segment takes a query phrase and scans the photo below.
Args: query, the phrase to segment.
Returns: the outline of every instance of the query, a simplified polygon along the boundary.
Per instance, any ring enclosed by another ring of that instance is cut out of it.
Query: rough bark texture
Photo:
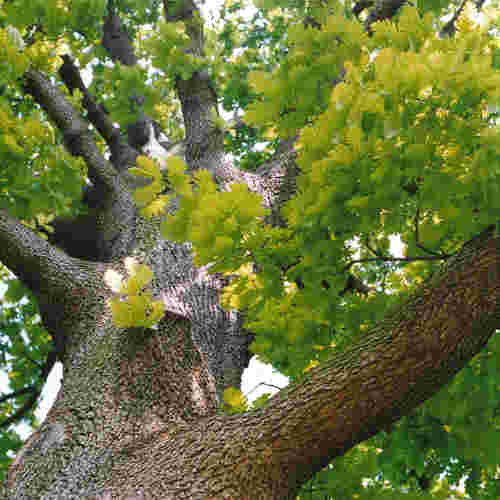
[[[223,311],[217,303],[223,280],[193,266],[189,245],[177,245],[161,238],[157,220],[145,220],[138,216],[131,197],[132,181],[126,170],[140,152],[125,142],[80,82],[88,117],[106,141],[113,155],[106,161],[89,137],[86,124],[45,76],[31,69],[26,75],[26,87],[65,136],[68,149],[86,160],[90,179],[100,195],[91,220],[87,258],[77,258],[71,247],[59,250],[5,213],[0,211],[0,259],[36,294],[44,323],[55,340],[56,353],[64,366],[64,380],[56,401],[40,429],[27,442],[10,469],[1,497],[9,500],[260,499],[293,499],[296,488],[336,457],[405,414],[438,390],[482,348],[500,323],[500,240],[491,228],[470,242],[413,296],[348,350],[313,370],[301,383],[287,388],[273,398],[266,409],[231,417],[216,413],[223,388],[240,384],[242,372],[248,364],[251,335],[242,329],[240,314]],[[221,186],[242,180],[262,196],[274,223],[279,223],[278,206],[292,195],[297,172],[292,140],[274,160],[254,174],[240,172],[223,159],[221,135],[210,120],[216,97],[206,76],[196,72],[190,80],[176,82],[186,124],[185,156],[190,169],[207,168]],[[113,294],[106,281],[110,271],[125,273],[123,258],[129,255],[154,270],[153,295],[165,302],[168,312],[155,330],[114,327],[106,300]],[[197,9],[190,1],[170,12],[165,1],[166,20],[191,17]],[[201,26],[192,24],[193,51],[203,51]],[[66,59],[66,74],[74,74],[70,59]]]

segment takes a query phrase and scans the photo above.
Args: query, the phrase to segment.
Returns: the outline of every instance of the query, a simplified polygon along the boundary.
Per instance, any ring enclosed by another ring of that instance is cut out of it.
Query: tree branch
[[[11,416],[0,422],[0,429],[5,428],[12,424],[17,422],[23,418],[33,407],[37,401],[40,395],[40,391],[34,387],[30,387],[28,391],[32,393],[31,397],[27,400],[25,404]]]
[[[103,138],[110,148],[111,152],[110,160],[113,165],[118,171],[122,171],[135,164],[135,160],[139,153],[124,140],[120,128],[115,127],[106,110],[103,105],[97,103],[84,84],[79,71],[71,57],[67,54],[62,56],[64,62],[59,70],[59,74],[71,93],[73,93],[73,89],[78,88],[83,95],[82,105],[86,108],[88,118]]]
[[[24,388],[17,391],[11,392],[11,393],[0,396],[0,403],[2,403],[10,399],[12,399],[18,397],[27,393],[31,393],[34,389],[33,386],[29,386]]]
[[[194,72],[189,79],[183,80],[180,76],[176,77],[175,86],[177,94],[180,98],[186,133],[185,148],[185,157],[190,170],[203,168],[213,172],[216,164],[223,159],[223,132],[213,118],[218,115],[217,106],[217,97],[212,80],[206,68]],[[200,11],[192,0],[164,0],[163,3],[166,22],[184,21],[190,42],[187,52],[201,58],[205,56],[204,47],[203,20]]]
[[[70,276],[68,270],[72,268],[70,257],[55,248],[51,244],[4,211],[0,209],[0,261],[6,266],[27,286],[36,294],[53,286],[56,293],[66,291]]]
[[[463,0],[459,6],[450,20],[444,25],[439,34],[443,38],[447,35],[450,39],[455,35],[456,29],[455,25],[467,2],[467,0]],[[479,4],[481,0],[477,3]],[[480,6],[478,9],[479,10]]]
[[[408,413],[439,390],[481,350],[500,325],[500,240],[490,227],[468,243],[411,297],[397,307],[357,342],[310,372],[299,382],[284,389],[270,400],[269,406],[249,424],[252,428],[250,437],[246,428],[244,442],[258,442],[247,459],[249,464],[263,464],[252,475],[264,474],[270,484],[276,484],[275,478],[284,475],[298,485],[358,443],[365,440]],[[277,491],[274,498],[289,498],[284,494],[293,491],[293,485],[283,483],[283,490]],[[235,456],[227,463],[241,463]],[[272,457],[265,455],[268,449],[273,449]],[[249,474],[251,470],[242,468],[243,474]],[[253,481],[247,477],[248,485]]]
[[[103,37],[101,42],[103,47],[107,50],[110,56],[113,61],[119,61],[123,64],[129,66],[135,65],[137,61],[132,44],[125,29],[122,26],[120,18],[118,13],[115,9],[113,0],[108,0],[108,7],[107,5],[108,14],[103,27]]]
[[[0,403],[1,403],[9,399],[15,398],[31,392],[31,397],[27,400],[23,406],[11,416],[0,422],[0,429],[5,428],[12,424],[17,422],[23,418],[30,410],[32,410],[38,399],[42,391],[35,386],[37,385],[32,385],[32,386],[24,388],[20,390],[0,397]],[[51,351],[48,355],[45,363],[41,368],[41,372],[38,383],[41,387],[44,384],[50,372],[56,361],[56,355],[55,351]]]
[[[99,184],[107,188],[110,192],[115,191],[117,187],[116,182],[117,178],[116,171],[111,164],[102,155],[88,132],[88,123],[82,119],[65,97],[46,77],[36,70],[30,68],[25,74],[25,90],[32,95],[63,134],[66,146],[73,156],[82,156],[87,164],[89,177],[94,184]]]
[[[406,3],[406,0],[375,0],[364,23],[366,31],[371,35],[371,25],[376,22],[386,19],[390,19],[398,11],[400,7]]]

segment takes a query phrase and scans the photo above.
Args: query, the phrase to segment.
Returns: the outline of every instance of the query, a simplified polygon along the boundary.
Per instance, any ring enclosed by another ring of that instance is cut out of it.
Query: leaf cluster
[[[116,295],[109,299],[109,303],[111,310],[114,324],[121,328],[137,327],[150,328],[157,324],[163,316],[165,312],[165,306],[162,300],[153,300],[152,292],[147,288],[153,278],[153,272],[148,266],[126,259],[125,264],[129,273],[129,277],[125,280],[117,273],[109,273],[105,279],[112,283],[112,288],[117,291]]]

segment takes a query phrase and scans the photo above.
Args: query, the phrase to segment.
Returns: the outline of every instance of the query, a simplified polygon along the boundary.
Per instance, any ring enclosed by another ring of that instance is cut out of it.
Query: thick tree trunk
[[[462,251],[438,274],[351,349],[314,370],[299,384],[288,388],[272,399],[269,407],[246,415],[232,416],[216,415],[218,387],[225,386],[226,361],[214,347],[245,345],[232,318],[223,316],[216,304],[216,285],[191,267],[187,272],[188,250],[157,239],[151,246],[138,246],[132,254],[156,268],[158,289],[186,304],[185,295],[196,297],[196,311],[169,312],[157,330],[121,329],[114,327],[104,300],[110,295],[105,273],[111,269],[120,270],[116,264],[91,264],[65,257],[61,252],[47,254],[47,259],[58,257],[62,271],[51,286],[54,291],[66,289],[52,304],[53,326],[66,338],[64,354],[64,381],[56,402],[40,429],[30,438],[12,466],[7,481],[8,500],[47,499],[223,499],[291,499],[297,486],[336,457],[403,415],[437,391],[482,347],[500,323],[499,240],[491,229],[465,245]],[[246,364],[239,356],[246,349],[224,350],[226,356],[235,353],[230,372],[231,384]]]

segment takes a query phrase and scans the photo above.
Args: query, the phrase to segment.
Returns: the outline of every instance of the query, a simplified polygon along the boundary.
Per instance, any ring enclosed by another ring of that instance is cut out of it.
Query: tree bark
[[[55,340],[55,350],[64,367],[64,380],[56,400],[43,425],[31,436],[11,466],[1,497],[9,500],[58,499],[130,500],[149,499],[292,499],[299,486],[328,463],[407,413],[438,391],[483,347],[500,323],[500,240],[492,227],[473,239],[430,280],[348,350],[309,372],[301,382],[290,386],[271,399],[268,407],[232,417],[218,413],[223,388],[240,385],[241,376],[248,363],[251,334],[243,329],[241,314],[222,310],[217,301],[225,280],[193,265],[189,244],[174,244],[161,238],[158,219],[141,219],[131,199],[132,185],[125,168],[139,153],[122,142],[102,111],[88,95],[83,105],[93,107],[89,117],[115,154],[106,161],[86,132],[88,125],[43,74],[30,69],[26,75],[26,88],[63,133],[68,150],[86,160],[91,181],[102,194],[93,214],[94,245],[85,258],[57,248],[0,210],[0,260],[29,287],[39,302],[43,323]],[[244,182],[261,195],[274,223],[279,223],[279,206],[292,195],[297,171],[292,141],[279,155],[253,175],[233,168],[223,156],[221,135],[211,120],[216,98],[205,75],[194,73],[190,79],[176,83],[186,123],[186,158],[189,169],[207,168],[222,187],[234,181]],[[107,301],[112,295],[110,273],[125,274],[124,257],[149,265],[154,270],[153,298],[163,300],[168,311],[156,329],[120,328],[113,325]],[[170,13],[165,2],[166,20],[194,14],[194,3]],[[193,50],[202,50],[202,33],[192,27]]]
[[[28,441],[11,468],[6,485],[9,500],[41,498],[158,499],[256,498],[269,499],[292,498],[297,487],[336,457],[412,410],[450,380],[484,345],[500,323],[499,239],[492,228],[471,241],[430,281],[350,349],[317,368],[300,383],[281,391],[265,409],[238,416],[217,415],[217,385],[225,376],[225,363],[218,363],[211,348],[218,331],[224,340],[235,324],[221,316],[219,331],[196,321],[194,311],[169,312],[156,330],[114,328],[104,301],[111,294],[103,279],[109,269],[121,270],[117,264],[88,263],[51,252],[48,244],[46,259],[33,260],[41,270],[53,262],[61,269],[52,281],[46,276],[41,277],[57,300],[49,304],[51,330],[65,337],[64,381],[56,401],[40,429]],[[202,277],[191,267],[192,276],[183,275],[174,285],[158,279],[163,290],[183,289],[177,297],[193,294],[201,301],[206,318],[217,314],[217,304],[206,299],[212,295],[209,284],[191,289]],[[188,261],[188,254],[162,240],[143,258],[148,263],[165,260],[163,270],[171,274],[173,265]],[[23,249],[30,232],[26,228],[26,235],[20,235]],[[8,219],[2,216],[2,236]],[[180,258],[172,260],[163,256],[176,254]],[[1,251],[3,262],[10,252]]]

